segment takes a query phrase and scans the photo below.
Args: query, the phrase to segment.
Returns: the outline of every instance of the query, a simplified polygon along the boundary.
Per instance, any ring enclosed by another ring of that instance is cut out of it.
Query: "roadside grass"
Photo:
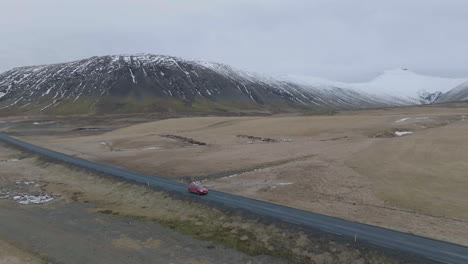
[[[12,154],[11,154],[7,156],[9,160],[10,159],[15,159],[20,160],[30,157],[31,155],[25,152],[20,152]]]

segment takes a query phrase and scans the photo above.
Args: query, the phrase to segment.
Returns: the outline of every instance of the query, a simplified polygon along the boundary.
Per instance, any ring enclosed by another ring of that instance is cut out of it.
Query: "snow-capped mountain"
[[[436,103],[441,103],[459,101],[467,101],[468,99],[468,81],[463,83],[451,90],[446,93],[442,94],[441,96],[437,98]]]
[[[396,103],[403,104],[428,104],[436,102],[439,96],[449,91],[455,87],[467,81],[468,79],[456,79],[428,76],[417,74],[406,69],[395,69],[386,71],[382,73],[370,81],[365,83],[348,83],[326,80],[318,78],[296,77],[291,78],[291,80],[303,83],[308,83],[313,86],[326,87],[338,87],[351,89],[357,92],[362,92],[373,95],[377,97],[382,97],[389,98]]]
[[[362,91],[377,95],[395,96],[407,99],[417,103],[425,104],[434,102],[440,94],[445,93],[464,82],[468,80],[468,79],[454,79],[420,75],[405,69],[397,69],[395,70],[387,71],[377,77],[370,82],[361,84],[354,84],[353,86]]]
[[[146,54],[138,55],[119,55],[94,57],[78,61],[56,64],[16,68],[0,74],[0,114],[35,113],[58,114],[105,113],[154,112],[177,111],[222,112],[236,112],[240,110],[257,110],[278,112],[302,109],[319,111],[344,110],[428,103],[432,103],[449,90],[467,80],[441,78],[418,75],[406,70],[387,71],[367,83],[345,83],[316,78],[282,77],[274,77],[240,70],[224,64],[185,59],[169,56]]]
[[[328,110],[333,109],[345,110],[396,105],[393,101],[350,89],[339,87],[310,85],[239,70],[223,64],[181,59],[176,57],[146,54],[140,55],[124,55],[93,57],[88,59],[66,63],[16,68],[0,74],[0,113],[32,112],[61,114],[168,111],[237,111],[241,109],[284,111],[290,109]]]

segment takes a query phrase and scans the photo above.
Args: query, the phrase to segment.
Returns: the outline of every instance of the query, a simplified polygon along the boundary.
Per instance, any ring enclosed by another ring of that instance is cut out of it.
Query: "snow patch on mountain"
[[[340,87],[344,88],[350,85],[349,83],[342,82],[330,80],[318,77],[309,76],[293,75],[283,75],[285,76],[280,76],[277,78],[284,80],[284,81],[293,82],[301,85],[319,87],[323,88],[328,89],[335,87]]]

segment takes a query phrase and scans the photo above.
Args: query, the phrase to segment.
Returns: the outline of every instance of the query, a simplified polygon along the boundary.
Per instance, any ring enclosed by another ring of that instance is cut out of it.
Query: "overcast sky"
[[[0,72],[20,66],[71,61],[98,55],[138,53],[156,53],[226,63],[243,69],[267,73],[315,76],[344,81],[363,81],[371,78],[383,70],[404,67],[419,73],[450,77],[468,77],[468,0],[238,0],[24,0],[0,0]]]

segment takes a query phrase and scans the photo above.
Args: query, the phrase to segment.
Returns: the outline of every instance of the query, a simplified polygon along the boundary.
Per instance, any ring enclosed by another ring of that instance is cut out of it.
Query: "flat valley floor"
[[[123,167],[180,181],[201,180],[208,188],[298,208],[345,219],[379,226],[461,244],[468,246],[468,104],[452,104],[342,112],[330,116],[292,115],[233,117],[192,117],[161,119],[153,116],[85,117],[11,117],[2,119],[0,130],[25,141],[82,158]]]

